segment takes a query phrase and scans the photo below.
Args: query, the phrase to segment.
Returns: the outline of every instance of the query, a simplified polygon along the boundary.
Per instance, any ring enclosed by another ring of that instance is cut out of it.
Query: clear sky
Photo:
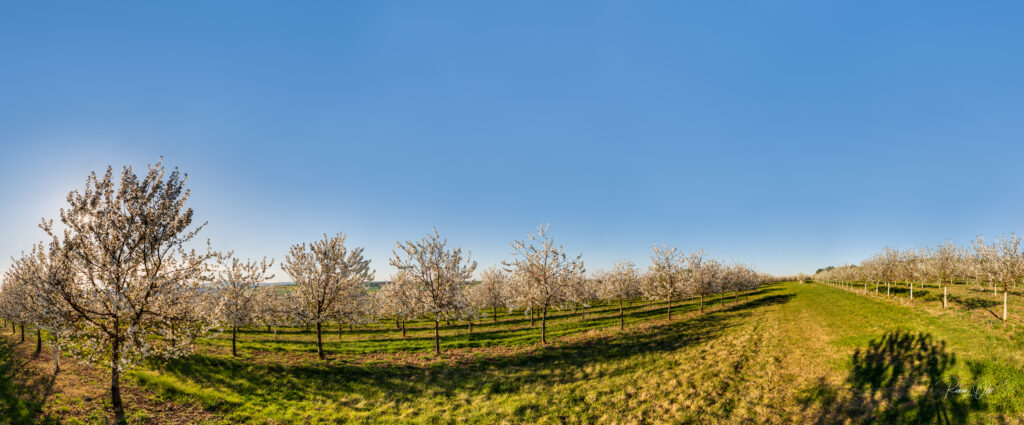
[[[44,235],[36,226],[42,217],[55,217],[68,191],[82,187],[89,171],[154,162],[160,155],[190,175],[191,203],[215,248],[282,260],[289,245],[343,230],[371,258],[379,279],[387,279],[393,241],[421,238],[434,226],[453,243],[470,250],[483,268],[509,256],[508,242],[549,221],[552,234],[595,271],[622,257],[646,265],[651,244],[666,243],[752,264],[769,273],[811,272],[820,266],[857,261],[886,245],[909,248],[934,245],[947,238],[964,243],[980,233],[1024,232],[1024,173],[1024,11],[1014,2],[775,1],[561,2],[270,2],[5,2],[0,10],[0,268]]]

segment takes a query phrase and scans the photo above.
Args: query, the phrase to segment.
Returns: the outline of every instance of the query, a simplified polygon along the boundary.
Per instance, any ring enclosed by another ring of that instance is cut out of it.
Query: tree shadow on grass
[[[226,395],[211,401],[203,401],[204,406],[231,409],[231,403],[270,404],[299,403],[309,398],[310,394],[332,394],[339,407],[365,408],[362,401],[371,400],[376,404],[413,404],[440,396],[451,397],[458,393],[485,394],[506,394],[526,391],[534,384],[560,384],[634,374],[648,365],[641,361],[626,361],[631,358],[644,358],[651,353],[668,352],[717,339],[726,330],[741,323],[757,309],[789,301],[792,295],[758,296],[728,308],[693,317],[655,325],[650,328],[603,337],[585,338],[581,341],[548,346],[523,354],[496,355],[454,364],[437,363],[427,366],[384,364],[312,364],[300,365],[247,363],[236,359],[201,355],[152,363],[152,367],[178,379]],[[175,392],[173,384],[163,387],[155,380],[149,384],[158,391]]]
[[[345,340],[339,341],[329,334],[323,344],[326,351],[333,354],[345,354],[354,355],[372,352],[429,352],[433,350],[433,335],[421,333],[400,338],[391,331],[392,335],[370,339]],[[540,320],[535,327],[490,327],[483,329],[479,328],[472,333],[442,334],[442,345],[447,348],[490,347],[509,345],[527,345],[535,343],[540,337]],[[619,319],[617,315],[592,316],[579,320],[549,322],[547,331],[550,338],[609,328],[617,325]],[[312,339],[304,340],[282,339],[273,341],[267,340],[241,340],[237,343],[244,350],[257,350],[287,352],[316,352],[316,342]],[[665,310],[660,309],[635,310],[625,310],[624,318],[630,322],[644,321],[665,316]],[[691,302],[673,307],[674,314],[680,314],[696,310],[697,306]],[[227,347],[231,340],[223,339],[214,341],[210,340],[205,344]]]
[[[446,333],[452,330],[442,328],[441,345],[446,348],[475,348],[531,345],[540,339],[540,319],[533,328],[524,323],[517,327],[509,326],[510,321],[494,326],[478,327],[472,334],[463,330],[456,334]],[[338,341],[332,333],[325,334],[324,349],[330,354],[355,355],[370,353],[403,352],[408,353],[424,353],[433,351],[433,335],[421,332],[403,337],[390,329],[387,335],[364,339],[347,339]],[[584,318],[573,317],[566,319],[563,310],[559,320],[549,319],[547,332],[550,337],[557,337],[616,327],[619,321],[617,305],[606,308],[601,315],[591,312]],[[316,352],[316,341],[311,337],[304,340],[289,339],[267,340],[239,339],[238,344],[243,351],[298,352]],[[624,317],[629,324],[666,317],[665,302],[653,308],[643,305],[636,305],[624,308]],[[733,311],[749,302],[756,306],[765,302],[763,295],[781,290],[776,286],[762,288],[740,297],[739,302],[731,299],[725,308]],[[675,316],[699,310],[699,301],[695,299],[676,300],[672,310]],[[204,344],[214,346],[226,347],[230,345],[229,338],[207,339]],[[706,309],[720,308],[716,300],[715,304],[705,303]]]
[[[990,309],[994,307],[1002,305],[1001,300],[997,301],[974,297],[966,297],[953,295],[949,295],[948,299],[970,310],[981,309]]]
[[[832,387],[823,381],[801,392],[800,401],[806,408],[814,404],[822,408],[813,422],[817,424],[845,423],[928,424],[957,424],[966,422],[969,411],[984,409],[984,389],[977,386],[979,377],[975,374],[970,383],[963,383],[957,376],[947,373],[956,363],[956,355],[947,351],[944,341],[935,342],[930,334],[894,331],[870,342],[867,348],[859,348],[854,352],[848,377],[842,387]]]
[[[756,298],[752,300],[733,305],[721,311],[724,313],[738,312],[765,307],[771,305],[789,302],[795,295],[791,293],[779,294]]]
[[[962,306],[970,311],[982,310],[992,315],[996,319],[1001,319],[1001,316],[996,312],[1001,310],[1002,304],[1001,300],[997,301],[974,297],[949,296],[950,300],[957,304]]]
[[[402,338],[400,328],[396,328],[390,319],[379,323],[381,327],[358,327],[354,330],[344,329],[345,340],[341,344],[356,342],[378,343],[382,341],[393,341],[397,342],[422,340],[431,343],[412,351],[432,350],[433,322],[420,319],[410,319],[407,323],[407,336]],[[574,312],[571,308],[553,309],[548,313],[548,324],[549,330],[558,326],[578,327],[601,327],[618,320],[618,302],[602,302],[590,307],[586,307],[582,316]],[[274,339],[262,326],[238,328],[239,343],[279,343],[283,345],[310,345],[315,351],[315,331],[297,327],[278,327],[277,334],[286,338]],[[520,311],[510,315],[503,307],[501,320],[496,322],[486,319],[475,321],[474,339],[494,335],[521,332],[526,329],[532,329],[539,333],[540,318],[536,318],[534,326],[526,327],[530,321],[529,316]],[[644,301],[633,300],[622,307],[626,319],[644,320],[666,315],[667,302],[661,301],[651,304]],[[740,295],[740,301],[768,293],[783,290],[780,283],[767,284],[749,293]],[[673,315],[693,310],[690,305],[698,305],[699,300],[695,297],[673,301]],[[230,345],[230,331],[222,330],[206,340],[209,345]],[[466,332],[467,326],[466,322],[454,322],[450,325],[442,323],[439,329],[443,332]],[[329,324],[324,327],[325,344],[334,344],[338,329],[337,325]],[[708,297],[705,301],[705,308],[720,305],[719,297]],[[287,339],[288,335],[300,335],[308,338],[303,340]],[[731,305],[736,303],[730,295],[725,304]],[[305,348],[298,349],[302,351],[309,351]],[[484,312],[490,313],[485,307]]]
[[[896,286],[894,285],[888,288],[888,292],[892,294],[892,295],[907,296],[909,297],[910,289],[905,286]],[[884,285],[879,288],[883,292],[887,289]],[[915,294],[917,291],[915,289]]]
[[[382,397],[399,402],[411,402],[428,394],[451,396],[457,391],[484,392],[498,394],[519,392],[523,386],[539,382],[563,383],[585,378],[576,373],[584,366],[593,362],[606,362],[646,353],[669,351],[714,338],[731,325],[707,315],[693,320],[675,322],[638,334],[628,334],[617,340],[602,338],[576,343],[550,346],[528,354],[485,358],[471,363],[449,364],[439,363],[428,366],[377,364],[373,365],[323,364],[290,365],[278,364],[252,364],[223,357],[199,355],[181,359],[172,359],[153,366],[182,379],[196,383],[203,388],[217,388],[249,398],[298,402],[307,399],[310,393],[342,393],[357,394],[371,400]],[[629,372],[610,368],[603,372],[608,375]],[[209,407],[217,403],[203,403]]]
[[[601,302],[589,307],[581,307],[583,315],[571,308],[553,309],[548,312],[548,323],[591,319],[593,315],[602,316],[618,314],[618,304],[614,302]],[[392,318],[367,326],[360,326],[350,330],[346,325],[342,327],[342,333],[347,336],[366,336],[376,340],[378,335],[394,336],[401,333],[401,328],[395,326]],[[473,323],[482,330],[495,327],[523,326],[530,322],[529,315],[522,311],[510,313],[502,306],[500,319],[497,323],[488,317]],[[422,318],[416,318],[407,320],[406,326],[409,333],[433,332],[433,321]],[[290,335],[315,336],[315,328],[306,329],[302,326],[285,326],[277,328],[277,334],[284,336]],[[239,328],[237,332],[239,336],[264,336],[274,333],[261,326]],[[463,321],[453,321],[449,324],[442,320],[440,327],[440,331],[465,330],[468,325]],[[645,310],[650,307],[647,303],[634,300],[623,307],[627,315],[631,312]],[[328,322],[323,329],[323,334],[329,336],[338,334],[338,325]],[[230,340],[230,330],[224,329],[219,332],[217,338]],[[483,308],[483,313],[490,314],[490,308]],[[664,307],[665,301],[654,304]],[[537,317],[535,326],[539,326],[540,317]]]
[[[0,424],[54,424],[59,423],[58,419],[43,413],[43,408],[52,392],[56,376],[46,376],[31,369],[26,362],[20,362],[14,344],[4,339],[0,339]]]

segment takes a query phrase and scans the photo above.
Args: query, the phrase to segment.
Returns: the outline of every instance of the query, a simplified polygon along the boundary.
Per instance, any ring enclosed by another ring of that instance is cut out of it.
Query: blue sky
[[[392,272],[387,262],[395,241],[422,237],[434,226],[453,243],[470,250],[484,267],[509,256],[508,242],[549,221],[552,234],[596,271],[623,257],[646,266],[651,244],[666,243],[756,265],[769,273],[794,273],[861,259],[884,246],[917,247],[1024,229],[1021,164],[1024,105],[1024,10],[1012,2],[839,2],[835,1],[679,2],[375,2],[273,3],[254,2],[7,3],[0,7],[0,268],[44,235],[35,227],[42,217],[55,217],[68,191],[82,186],[88,173],[112,165],[146,165],[161,156],[190,175],[196,219],[210,222],[203,234],[217,248],[281,260],[289,245],[340,231],[366,250],[380,279]]]

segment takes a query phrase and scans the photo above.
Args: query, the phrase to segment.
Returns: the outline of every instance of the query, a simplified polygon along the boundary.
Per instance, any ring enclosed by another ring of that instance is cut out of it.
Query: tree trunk
[[[468,323],[469,333],[472,334],[473,332],[473,324],[472,319],[468,319]]]
[[[25,324],[21,324],[20,327],[20,342],[23,343],[25,342],[24,325]]]
[[[492,308],[492,316],[493,322],[497,322],[497,309],[496,305],[493,305]]]
[[[910,301],[913,302],[913,285],[914,284],[910,283]]]
[[[37,342],[35,354],[37,355],[41,353],[42,347],[41,331],[37,326]]]
[[[435,312],[434,340],[435,344],[435,355],[440,355],[439,334],[439,318]]]
[[[402,321],[402,337],[405,338],[406,336],[406,322],[404,318]]]
[[[112,406],[115,416],[115,424],[127,424],[121,396],[119,379],[120,377],[120,367],[119,363],[120,351],[120,341],[115,339],[112,343],[111,372],[111,398]]]
[[[544,306],[542,312],[542,342],[543,344],[547,344],[546,337],[546,320],[547,306]]]
[[[273,330],[271,330],[271,325],[268,324],[266,327],[267,328],[267,332],[269,333]]]
[[[339,341],[342,339],[343,335],[343,330],[342,332],[343,327],[343,323],[339,321],[339,327],[338,331]]]
[[[943,307],[944,309],[947,308],[947,291],[948,287],[944,286],[943,288],[944,292],[943,299]]]
[[[670,320],[671,320],[672,316],[671,318],[672,309],[671,311],[672,303],[672,299],[670,298],[668,299],[667,314],[667,319]]]
[[[232,326],[232,355],[235,357],[239,356],[237,355],[236,340],[237,326]]]
[[[318,356],[320,360],[325,360],[325,354],[323,350],[322,343],[322,334],[321,336],[322,327],[321,323],[317,321],[316,326],[317,340]]]
[[[891,296],[890,295],[890,282],[886,282],[887,284],[887,297]]]
[[[624,330],[624,320],[623,307],[623,303],[621,299],[619,301],[619,310],[620,326],[620,330]]]
[[[55,338],[54,340],[54,345],[53,349],[54,353],[54,368],[55,366],[54,374],[60,373],[60,364],[59,360],[60,356],[60,350],[58,342]]]
[[[1005,323],[1007,319],[1007,291],[1008,290],[1004,289],[1004,296],[1003,315],[1002,319]]]
[[[530,325],[532,328],[535,324],[534,323],[534,310],[531,306],[530,313]]]
[[[700,295],[700,313],[703,314],[704,312],[704,305],[703,301],[704,295]]]
[[[401,329],[400,319],[397,315],[396,318],[396,323],[395,321],[396,326],[396,330],[399,329]]]

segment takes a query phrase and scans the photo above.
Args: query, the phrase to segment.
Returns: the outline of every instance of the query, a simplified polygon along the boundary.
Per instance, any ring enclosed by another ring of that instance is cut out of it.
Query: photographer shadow
[[[894,331],[870,342],[866,348],[858,348],[853,354],[851,367],[842,389],[831,388],[823,381],[802,392],[801,402],[806,406],[819,403],[822,407],[813,423],[819,424],[846,423],[931,424],[957,424],[966,422],[969,411],[983,409],[983,389],[961,383],[956,376],[947,376],[949,371],[957,362],[955,355],[947,351],[945,341],[934,341],[930,334]]]

